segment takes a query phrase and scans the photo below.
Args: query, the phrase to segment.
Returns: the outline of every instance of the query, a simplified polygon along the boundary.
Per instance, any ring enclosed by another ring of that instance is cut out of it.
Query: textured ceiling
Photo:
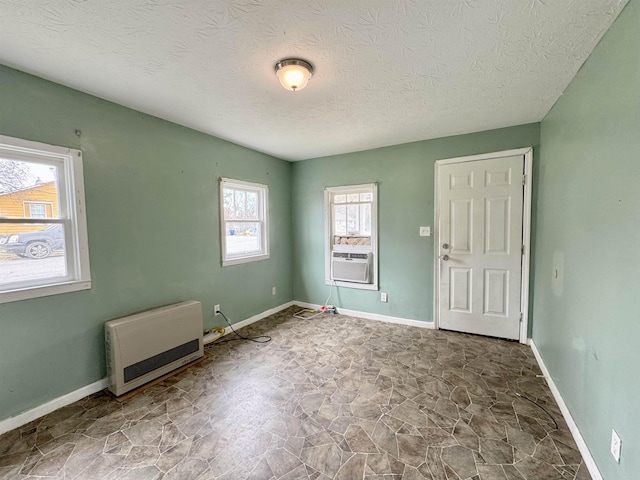
[[[544,117],[628,0],[131,0],[0,0],[0,62],[97,96],[291,161],[539,121]],[[295,93],[282,89],[272,69],[277,60],[294,55],[309,60],[317,70],[306,89]]]

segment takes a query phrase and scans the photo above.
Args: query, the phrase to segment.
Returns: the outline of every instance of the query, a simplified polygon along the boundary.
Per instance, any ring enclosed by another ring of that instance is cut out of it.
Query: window
[[[31,203],[27,203],[29,216],[31,218],[47,218],[47,208],[46,204],[42,203],[35,203],[29,202]]]
[[[325,280],[327,284],[363,289],[378,289],[377,260],[377,184],[367,184],[340,187],[332,187],[325,189]]]
[[[0,136],[0,303],[8,302],[91,288],[87,239],[81,152],[77,150]]]
[[[264,185],[228,179],[221,179],[221,230],[222,262],[223,266],[261,260],[269,258],[268,239],[268,187]]]
[[[371,231],[371,207],[374,195],[370,192],[363,193],[341,194],[333,194],[332,209],[333,232],[335,236],[340,236],[347,241],[350,237],[367,238],[370,245]]]

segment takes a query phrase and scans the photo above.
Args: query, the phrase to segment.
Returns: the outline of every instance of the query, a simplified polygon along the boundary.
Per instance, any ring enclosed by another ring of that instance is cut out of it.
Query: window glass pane
[[[268,210],[268,189],[265,185],[229,181],[223,180],[222,185],[223,191],[224,213],[221,226],[222,236],[221,243],[224,249],[222,253],[223,261],[223,266],[250,261],[258,260],[269,255],[267,234]]]
[[[334,198],[334,203],[346,203],[346,195],[342,194],[340,195],[335,195]]]
[[[261,251],[260,232],[260,222],[226,222],[226,243],[227,255],[236,255],[244,253],[258,253]]]
[[[371,235],[371,204],[364,204],[360,205],[361,213],[360,211],[361,217],[361,234],[369,236]]]
[[[259,211],[259,207],[258,196],[257,192],[246,192],[246,219],[251,220],[260,220]]]
[[[236,190],[235,193],[235,219],[245,219],[246,215],[245,210],[246,210],[245,193],[244,191],[240,191]]]
[[[360,201],[362,202],[369,201],[369,202],[373,200],[373,194],[370,192],[366,193],[361,193],[360,196]]]
[[[59,218],[59,193],[57,167],[40,163],[12,160],[0,157],[0,218]]]
[[[33,218],[47,218],[47,205],[42,203],[27,203],[28,211],[28,217]]]
[[[223,191],[224,211],[224,219],[231,220],[236,219],[235,212],[234,191],[230,189],[225,188]]]
[[[45,225],[41,224],[14,224],[0,223],[0,290],[6,290],[11,288],[10,284],[50,279],[67,276],[65,253],[64,228],[62,224]]]
[[[358,202],[359,200],[359,195],[357,194],[347,194],[347,202],[351,203],[352,202]]]
[[[334,235],[347,235],[346,223],[347,225],[346,218],[346,205],[335,205],[334,208]]]
[[[358,205],[347,205],[347,235],[359,235],[359,210]]]

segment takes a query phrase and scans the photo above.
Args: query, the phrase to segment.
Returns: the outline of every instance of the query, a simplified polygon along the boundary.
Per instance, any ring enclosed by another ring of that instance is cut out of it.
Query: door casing
[[[521,309],[522,319],[520,323],[519,342],[524,344],[528,343],[528,325],[530,255],[531,212],[533,158],[533,150],[531,146],[526,148],[468,156],[437,160],[435,164],[434,187],[434,296],[433,310],[434,328],[439,329],[440,318],[439,305],[440,276],[439,259],[439,228],[440,222],[438,181],[439,177],[439,166],[450,164],[478,161],[520,155],[524,155],[524,179],[523,214],[522,218],[523,226],[523,234],[522,243],[524,250],[522,257],[521,300]]]

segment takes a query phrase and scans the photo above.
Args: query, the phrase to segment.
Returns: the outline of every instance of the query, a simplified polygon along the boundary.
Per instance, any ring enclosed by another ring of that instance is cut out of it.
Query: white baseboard
[[[16,428],[18,428],[28,423],[52,412],[62,407],[75,402],[87,396],[98,392],[104,389],[108,386],[108,379],[104,378],[84,387],[78,389],[13,417],[0,421],[0,435]]]
[[[244,327],[256,322],[287,308],[297,303],[293,301],[291,301],[260,313],[244,320],[233,324],[233,328],[237,330]],[[232,332],[231,328],[228,325],[225,329],[225,336]]]
[[[549,387],[559,407],[582,456],[586,466],[593,480],[604,480],[599,471],[586,443],[573,419],[569,410],[552,378],[547,368],[533,339],[529,339],[529,344],[542,371]]]
[[[20,427],[28,423],[52,412],[62,407],[75,402],[87,396],[98,392],[107,388],[109,379],[105,378],[98,381],[71,392],[20,414],[0,421],[0,435],[9,431]],[[279,306],[258,314],[240,322],[233,324],[234,328],[239,329],[269,316],[293,305],[295,302],[288,302]],[[231,333],[231,329],[228,326],[225,330],[226,334]]]
[[[423,321],[390,316],[366,312],[347,309],[338,307],[338,313],[361,318],[408,326],[430,329],[434,329],[434,322],[427,322]],[[294,301],[292,304],[298,305],[304,308],[319,309],[320,305],[313,304],[299,301]]]

